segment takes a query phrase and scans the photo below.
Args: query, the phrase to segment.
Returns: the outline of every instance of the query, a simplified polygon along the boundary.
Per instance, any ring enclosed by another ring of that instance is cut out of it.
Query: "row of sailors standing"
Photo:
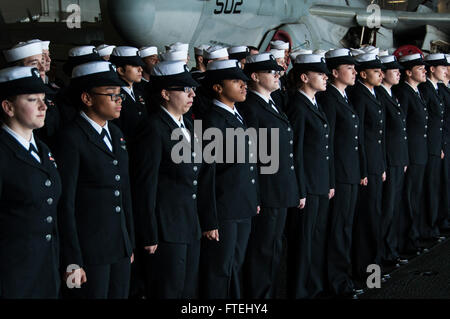
[[[347,274],[352,262],[356,278],[364,278],[366,266],[377,261],[396,262],[403,251],[417,248],[419,237],[438,235],[437,223],[449,216],[440,216],[436,189],[427,190],[426,216],[420,198],[421,186],[437,185],[444,152],[431,152],[431,146],[442,145],[431,139],[442,130],[442,95],[435,90],[423,95],[426,102],[416,92],[418,82],[426,82],[421,55],[404,56],[400,61],[405,67],[406,84],[399,85],[394,96],[390,89],[397,84],[399,65],[393,56],[384,57],[383,65],[374,53],[364,53],[354,59],[345,48],[326,52],[326,61],[318,55],[302,54],[295,58],[290,87],[295,94],[280,91],[282,55],[263,54],[248,56],[248,50],[211,47],[202,52],[207,69],[200,80],[204,99],[196,104],[193,88],[199,85],[186,70],[187,51],[169,49],[165,56],[169,61],[157,64],[155,48],[113,47],[109,58],[117,67],[102,61],[91,46],[71,49],[65,68],[72,78],[65,95],[69,106],[59,109],[73,112],[54,143],[62,185],[57,237],[55,208],[61,188],[55,168],[48,165],[38,203],[46,196],[45,239],[54,248],[40,247],[53,266],[46,273],[52,279],[44,290],[33,291],[32,280],[16,289],[4,278],[17,278],[17,272],[26,271],[15,264],[1,264],[6,276],[1,277],[4,296],[57,296],[57,246],[60,239],[63,265],[77,264],[82,267],[83,288],[78,295],[90,298],[127,297],[131,263],[134,258],[132,251],[144,250],[155,256],[145,271],[151,296],[162,298],[190,298],[196,295],[197,280],[200,276],[200,296],[206,298],[241,298],[239,272],[244,271],[244,296],[255,298],[275,297],[275,281],[280,260],[284,225],[288,236],[288,296],[294,298],[316,297],[329,284],[336,295],[354,295],[353,281]],[[226,164],[176,165],[170,160],[171,130],[180,126],[187,141],[195,142],[189,109],[194,109],[193,116],[204,120],[204,128],[280,128],[280,171],[270,175],[257,174],[257,168],[247,163],[243,166]],[[41,122],[28,125],[23,150],[10,141],[21,141],[8,129],[24,122],[23,113],[8,112],[7,106],[24,107],[18,103],[5,103],[2,147],[11,143],[29,170],[31,156],[50,165],[55,160],[43,142],[34,143],[32,129],[42,128]],[[39,76],[30,68],[17,67],[3,71],[2,102],[16,95],[49,92],[37,79],[46,70],[37,64]],[[150,74],[152,113],[145,110],[136,101],[136,84],[144,71]],[[11,62],[28,63],[27,58],[41,54],[45,44],[34,42],[17,46]],[[10,175],[2,175],[2,189],[11,189],[19,173],[34,176],[21,161],[16,169],[5,156],[2,168],[10,168]],[[444,76],[438,72],[449,64],[444,55],[428,55],[432,88]],[[434,122],[428,120],[427,106],[440,109]],[[403,187],[407,196],[407,207],[398,214]],[[124,140],[130,141],[131,177],[128,177],[128,157]],[[36,107],[41,113],[37,117],[42,121],[42,110],[49,107],[38,101]],[[149,64],[143,65],[138,52],[149,57]],[[9,193],[2,191],[2,201],[9,205]],[[386,66],[383,88],[380,68]],[[2,255],[11,253],[2,241]],[[281,53],[287,54],[286,44],[280,44]],[[427,169],[430,181],[422,184]],[[228,58],[233,54],[246,64]],[[357,198],[368,208],[357,207]],[[176,96],[183,97],[183,103],[176,103]],[[134,227],[137,235],[137,249],[134,243]],[[130,120],[122,124],[126,111]],[[334,197],[330,217],[329,200]],[[353,86],[347,98],[346,86]],[[325,83],[331,69],[330,84]],[[97,214],[88,206],[94,203]],[[45,191],[55,191],[51,198]],[[113,240],[105,234],[115,233]],[[352,257],[351,242],[356,250]],[[113,123],[120,125],[124,135]],[[361,78],[356,81],[356,70]]]

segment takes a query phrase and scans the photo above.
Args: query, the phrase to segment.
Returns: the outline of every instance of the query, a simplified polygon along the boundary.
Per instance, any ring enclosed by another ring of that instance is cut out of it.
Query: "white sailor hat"
[[[371,45],[365,46],[360,49],[366,53],[370,53],[378,55],[380,50],[377,47]]]
[[[139,55],[141,58],[145,58],[145,57],[153,55],[157,55],[158,54],[158,50],[156,46],[144,46],[146,47],[141,47],[139,50]]]
[[[404,68],[398,63],[396,56],[392,55],[385,55],[387,56],[383,56],[379,57],[382,63],[382,69],[385,70],[394,69],[398,69],[400,70]]]
[[[105,86],[125,86],[128,84],[117,75],[116,68],[112,63],[105,61],[94,61],[81,64],[74,67],[72,71],[71,86],[80,90],[88,90],[94,87]]]
[[[272,49],[268,52],[271,53],[274,57],[276,59],[281,58],[285,58],[285,51],[283,50],[276,49]]]
[[[96,49],[99,55],[99,56],[103,57],[111,54],[113,50],[116,46],[114,45],[102,44],[98,46],[97,45]]]
[[[244,68],[244,72],[248,75],[254,72],[269,70],[283,71],[284,70],[276,61],[274,56],[270,52],[267,52],[248,56],[246,59],[246,63]]]
[[[160,54],[163,61],[183,61],[187,59],[188,53],[187,51],[168,51],[164,53],[162,53]]]
[[[239,61],[245,58],[250,54],[247,46],[235,46],[228,48],[229,59],[235,59]]]
[[[98,53],[95,47],[90,45],[85,45],[87,46],[80,46],[74,47],[69,50],[68,55],[70,57],[84,56],[97,53],[98,55]]]
[[[329,73],[325,60],[322,56],[314,54],[300,54],[302,55],[297,55],[296,59],[295,57],[294,67],[298,68],[305,71],[312,71],[322,73]]]
[[[71,76],[72,70],[75,66],[85,63],[95,61],[103,61],[97,52],[94,46],[79,46],[70,49],[68,55],[68,59],[64,65],[63,64],[63,69],[65,73],[69,76]]]
[[[238,61],[234,59],[228,60],[218,60],[208,63],[205,77],[203,81],[207,84],[210,85],[218,83],[223,80],[230,79],[240,79],[244,81],[249,81],[249,79],[242,70]]]
[[[450,65],[448,59],[445,54],[441,53],[433,53],[435,54],[430,54],[426,56],[424,60],[431,66],[448,66]]]
[[[210,46],[208,45],[203,44],[197,47],[194,47],[195,56],[196,55],[198,55],[203,56],[204,52],[204,50],[205,50]]]
[[[2,100],[8,97],[23,94],[46,93],[52,93],[52,90],[45,85],[40,76],[39,72],[36,68],[25,66],[15,66],[6,68],[0,70],[0,99]]]
[[[18,61],[34,55],[42,54],[42,46],[41,42],[25,43],[27,42],[21,42],[16,45],[11,48],[11,49],[3,51],[5,58],[6,62],[9,62],[7,63]]]
[[[389,51],[387,50],[380,50],[378,55],[381,59],[382,56],[387,56],[389,55]]]
[[[355,48],[352,48],[350,49],[352,56],[356,57],[355,56],[363,54],[367,54],[366,53],[364,50]]]
[[[289,49],[289,42],[285,42],[281,40],[277,40],[275,41],[271,41],[270,44],[271,48],[282,50],[286,50]]]
[[[165,47],[166,48],[166,52],[171,51],[184,51],[188,52],[189,50],[189,45],[190,44],[186,43],[177,42]]]
[[[313,51],[312,54],[316,54],[321,56],[324,57],[325,57],[325,53],[327,52],[326,50],[318,49],[317,49]]]
[[[357,64],[356,66],[358,71],[360,71],[368,69],[381,69],[383,66],[378,55],[377,55],[373,53],[364,53],[366,54],[361,54],[355,57]]]
[[[327,67],[331,70],[338,67],[340,65],[346,64],[350,65],[354,65],[357,63],[356,62],[349,49],[343,48],[340,48],[336,49],[330,50],[325,53],[326,63],[327,63]]]
[[[152,69],[151,78],[151,83],[153,83],[153,87],[158,90],[171,87],[196,87],[200,84],[194,80],[186,65],[184,61],[163,61],[158,64]]]
[[[26,41],[26,43],[33,43],[40,42],[41,44],[42,50],[49,50],[49,47],[50,41],[43,41],[39,39],[34,39]]]
[[[293,51],[291,51],[290,56],[293,64],[295,60],[298,55],[307,54],[313,54],[313,51],[308,49],[297,49]]]
[[[110,62],[114,64],[119,67],[127,65],[138,66],[144,67],[145,65],[139,55],[139,51],[136,47],[126,46],[119,46],[114,48],[111,54],[110,58]]]
[[[426,66],[429,64],[423,60],[423,58],[422,54],[418,53],[413,53],[415,54],[404,55],[399,58],[399,61],[402,66],[406,69],[410,69],[415,66],[422,65]]]
[[[221,46],[211,46],[205,50],[204,51],[204,55],[203,55],[205,59],[210,60],[222,58],[228,58],[229,56],[227,49]]]

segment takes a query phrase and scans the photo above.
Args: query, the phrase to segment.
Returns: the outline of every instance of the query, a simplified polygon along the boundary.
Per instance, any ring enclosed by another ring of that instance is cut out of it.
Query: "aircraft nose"
[[[194,35],[200,20],[204,7],[209,4],[204,1],[193,0],[173,1],[139,0],[109,0],[107,3],[107,10],[112,23],[123,38],[127,41],[138,47],[153,44],[161,43],[168,44],[183,40],[183,42],[190,42]]]
[[[136,45],[147,45],[142,43],[147,43],[149,35],[154,26],[155,18],[155,0],[133,0],[132,2],[125,0],[109,0],[107,3],[107,9],[112,23],[122,37]]]

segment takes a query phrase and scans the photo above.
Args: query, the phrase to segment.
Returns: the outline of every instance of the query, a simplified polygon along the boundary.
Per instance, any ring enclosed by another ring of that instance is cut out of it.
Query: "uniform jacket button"
[[[45,237],[46,241],[49,242],[51,241],[52,237],[52,235],[51,234],[47,234]]]
[[[291,166],[291,170],[294,170],[294,166]]]
[[[121,178],[120,175],[116,175],[115,178],[116,181],[120,181]]]
[[[378,143],[381,144],[381,140],[378,140]]]
[[[53,184],[52,183],[48,178],[45,182],[45,186],[48,187],[49,187]]]
[[[115,209],[115,210],[118,214],[119,212],[120,214],[121,208],[120,206],[116,206]]]
[[[253,178],[251,181],[252,184],[255,184],[255,180]]]
[[[195,186],[198,184],[197,180],[194,180],[193,183],[194,187]]]
[[[52,198],[48,198],[47,201],[48,205],[52,205],[53,201],[53,199]]]
[[[250,171],[253,171],[254,169],[254,167],[252,166],[250,166]]]
[[[114,193],[115,197],[119,197],[120,195],[120,191],[119,190],[115,190]]]
[[[355,148],[356,152],[358,150],[358,146],[356,146]]]
[[[289,155],[292,159],[293,157],[293,153],[290,153]]]
[[[117,166],[118,165],[118,161],[117,160],[113,160],[113,165]]]
[[[193,169],[195,171],[197,171],[198,167],[197,169],[197,166],[194,166]]]
[[[53,220],[52,216],[49,216],[46,218],[46,222],[50,224],[50,222],[51,224]]]
[[[193,194],[192,197],[194,199],[196,199],[197,195],[196,197],[196,194]]]

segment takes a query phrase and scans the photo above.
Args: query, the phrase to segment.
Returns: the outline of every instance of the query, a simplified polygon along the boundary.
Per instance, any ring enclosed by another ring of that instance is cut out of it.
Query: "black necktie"
[[[110,136],[106,130],[107,129],[103,128],[101,133],[100,136],[102,140],[103,140],[105,136],[106,136],[110,143],[112,144],[112,141]]]
[[[349,104],[349,103],[348,99],[346,95],[344,95],[344,98],[347,104]]]
[[[279,112],[274,102],[270,99],[269,102],[269,104],[278,114]]]
[[[39,155],[39,153],[37,149],[34,145],[35,144],[30,143],[28,151],[31,153],[33,152],[38,155]]]
[[[422,96],[421,95],[419,91],[416,91],[416,93],[420,100],[423,102]]]
[[[238,120],[243,124],[244,124],[244,121],[242,117],[236,112],[235,111],[235,115]]]

